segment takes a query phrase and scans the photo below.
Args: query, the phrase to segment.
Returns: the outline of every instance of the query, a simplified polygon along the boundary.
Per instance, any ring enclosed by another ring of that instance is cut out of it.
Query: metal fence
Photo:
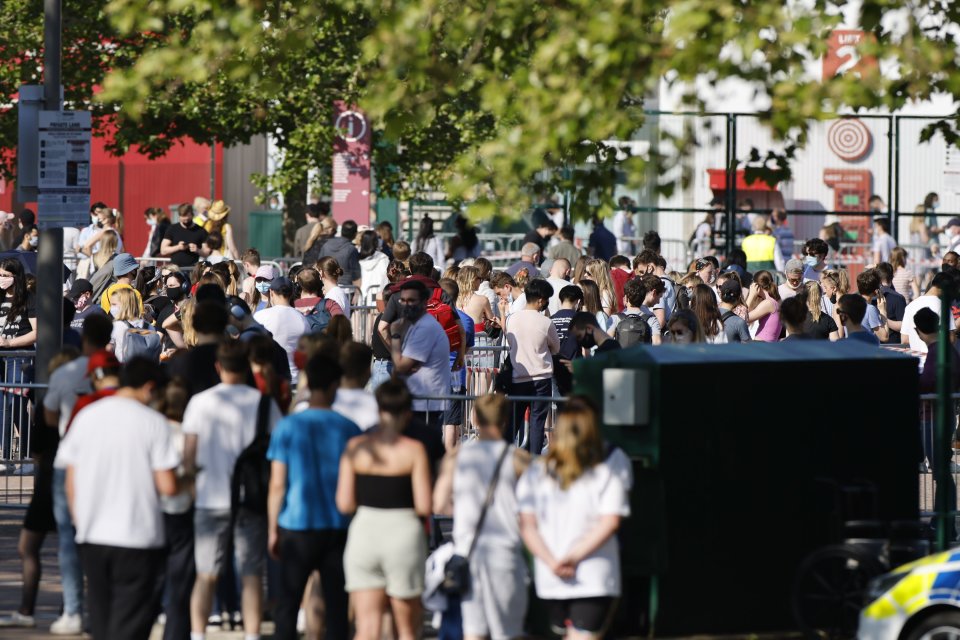
[[[0,459],[0,505],[22,505],[28,503],[33,490],[34,474],[34,461],[31,448],[36,435],[34,392],[38,389],[44,389],[47,385],[35,384],[34,366],[35,350],[7,351],[2,354],[2,379],[0,383]]]

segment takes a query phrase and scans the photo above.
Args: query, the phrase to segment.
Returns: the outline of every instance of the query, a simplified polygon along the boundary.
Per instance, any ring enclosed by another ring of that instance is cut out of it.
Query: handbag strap
[[[496,464],[492,478],[487,491],[486,497],[479,516],[472,541],[466,557],[469,560],[475,548],[488,510],[494,499],[494,493],[499,480],[500,471],[505,460],[511,449],[510,443],[505,443],[504,449],[499,458]]]

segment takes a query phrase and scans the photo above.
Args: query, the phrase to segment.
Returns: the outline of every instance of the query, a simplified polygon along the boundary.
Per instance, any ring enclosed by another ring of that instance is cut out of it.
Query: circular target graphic
[[[864,123],[856,119],[845,119],[837,121],[831,125],[828,131],[828,146],[837,156],[846,161],[853,162],[860,160],[869,153],[872,147],[872,136],[870,131]]]

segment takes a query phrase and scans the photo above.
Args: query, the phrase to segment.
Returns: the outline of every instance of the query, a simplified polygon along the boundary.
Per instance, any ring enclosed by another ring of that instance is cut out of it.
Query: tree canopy
[[[437,188],[471,204],[476,215],[518,215],[531,202],[557,191],[570,191],[574,211],[581,214],[612,206],[612,186],[619,172],[632,184],[664,173],[697,143],[689,134],[660,147],[658,156],[617,154],[606,141],[628,141],[645,123],[644,106],[664,78],[691,111],[703,107],[697,87],[735,76],[751,84],[771,105],[761,116],[781,143],[781,152],[759,149],[742,160],[753,175],[772,180],[788,178],[790,157],[805,141],[809,123],[847,109],[895,109],[938,93],[960,95],[956,36],[960,31],[960,5],[941,1],[863,0],[858,13],[859,26],[872,36],[860,44],[860,55],[877,57],[879,65],[859,73],[821,79],[809,71],[824,52],[827,35],[841,24],[847,1],[811,0],[780,3],[727,0],[283,0],[112,0],[104,5],[66,0],[64,40],[71,52],[63,64],[68,100],[88,101],[94,84],[104,87],[91,108],[117,125],[116,150],[136,144],[146,153],[161,154],[180,137],[237,144],[263,132],[275,135],[285,157],[270,189],[283,191],[302,180],[308,169],[327,169],[333,137],[332,103],[339,98],[367,110],[375,122],[374,167],[380,191],[403,196]],[[37,3],[15,0],[0,5],[0,22],[11,37],[0,58],[0,83],[10,93],[20,81],[36,75],[43,27]],[[924,136],[939,131],[956,143],[955,121],[931,124]],[[0,135],[8,145],[15,130],[9,111],[0,117]],[[667,191],[673,186],[662,176],[657,187]]]

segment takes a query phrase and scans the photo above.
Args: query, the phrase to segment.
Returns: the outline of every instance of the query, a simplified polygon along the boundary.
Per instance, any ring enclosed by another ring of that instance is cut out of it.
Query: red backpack
[[[451,352],[459,352],[461,345],[461,336],[458,313],[449,305],[442,301],[442,289],[438,287],[434,289],[432,295],[427,301],[426,312],[435,318],[443,328],[448,338]]]

